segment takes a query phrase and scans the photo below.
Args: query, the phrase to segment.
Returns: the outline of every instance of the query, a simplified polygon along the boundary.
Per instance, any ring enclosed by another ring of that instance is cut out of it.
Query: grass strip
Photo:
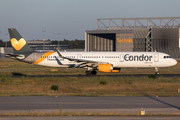
[[[180,96],[178,92],[178,88],[180,88],[180,77],[166,78],[162,77],[154,78],[146,76],[147,77],[109,77],[105,76],[99,77],[88,77],[78,78],[62,77],[64,78],[59,77],[37,78],[32,78],[24,77],[16,78],[3,76],[1,77],[0,78],[0,96],[56,96],[54,95],[61,96],[157,96],[155,95],[162,96]],[[54,85],[59,88],[57,88],[54,90],[50,89]]]
[[[58,112],[48,113],[38,112],[34,112],[32,113],[0,113],[0,117],[11,116],[180,116],[180,113],[168,114],[158,113],[160,114],[152,114],[140,115],[140,113],[123,113],[107,112]]]

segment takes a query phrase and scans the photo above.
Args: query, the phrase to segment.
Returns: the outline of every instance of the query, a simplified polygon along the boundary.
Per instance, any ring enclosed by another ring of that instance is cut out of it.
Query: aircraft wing
[[[80,59],[68,58],[64,57],[62,58],[67,59],[71,61],[80,62],[91,63],[95,63],[108,64],[107,62],[102,62],[98,61],[86,60]]]
[[[64,59],[69,59],[67,60],[78,62],[82,62],[82,64],[91,63],[104,64],[108,64],[108,62],[95,61],[91,60],[78,59],[74,58],[69,58],[62,56],[59,50],[57,48],[56,50],[57,52],[60,57]]]

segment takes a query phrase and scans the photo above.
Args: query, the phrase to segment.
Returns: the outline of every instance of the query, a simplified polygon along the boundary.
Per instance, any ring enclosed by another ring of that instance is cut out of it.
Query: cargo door
[[[160,54],[156,53],[154,55],[154,62],[158,62],[159,60],[159,55]]]
[[[120,56],[120,62],[124,62],[124,55],[122,53]]]

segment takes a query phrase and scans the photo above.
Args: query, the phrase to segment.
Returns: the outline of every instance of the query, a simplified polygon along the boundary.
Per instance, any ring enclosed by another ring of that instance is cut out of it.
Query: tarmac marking
[[[162,120],[167,119],[172,119],[170,118],[154,118],[157,119],[164,119]]]
[[[97,120],[104,119],[110,119],[108,118],[92,118],[95,119],[99,119]]]
[[[68,119],[69,120],[70,119],[75,120],[73,119],[78,119],[76,118],[61,118],[64,119]]]
[[[25,118],[28,120],[42,120],[44,118]]]
[[[128,118],[124,118],[124,119],[128,119],[132,120],[132,118]],[[142,119],[140,118],[133,118],[134,119]]]

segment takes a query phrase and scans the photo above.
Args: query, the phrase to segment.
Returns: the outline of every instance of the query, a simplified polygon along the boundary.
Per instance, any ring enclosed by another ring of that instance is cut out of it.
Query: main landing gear
[[[157,67],[155,67],[155,75],[159,75],[159,72]]]
[[[96,75],[97,73],[95,69],[91,70],[88,70],[84,73],[87,75]]]

